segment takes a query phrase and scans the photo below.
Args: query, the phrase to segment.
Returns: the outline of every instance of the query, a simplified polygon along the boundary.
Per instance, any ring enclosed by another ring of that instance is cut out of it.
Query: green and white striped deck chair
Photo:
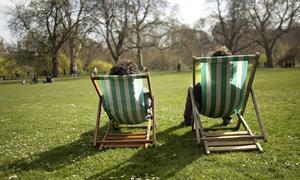
[[[230,56],[208,57],[193,57],[193,87],[195,87],[197,75],[201,85],[201,100],[200,111],[199,113],[194,100],[192,88],[190,88],[193,109],[194,129],[195,127],[198,142],[204,145],[206,153],[208,154],[213,151],[251,150],[262,150],[261,146],[257,143],[257,139],[262,139],[266,140],[266,136],[259,109],[252,84],[253,82],[256,70],[258,64],[259,54],[254,55],[238,55]],[[231,128],[234,132],[221,132],[223,133],[210,132],[210,130],[225,130],[230,128],[224,128],[224,127],[211,129],[207,128],[205,130],[199,114],[213,118],[231,117],[236,115],[238,118],[238,122],[235,128]],[[248,98],[250,93],[251,93],[259,125],[262,135],[258,136],[254,135],[250,129],[243,116],[246,106]],[[249,78],[248,76],[248,64],[252,64]],[[245,131],[239,131],[240,127],[240,123],[244,125]],[[196,67],[200,65],[200,73],[196,75]]]
[[[154,109],[154,103],[150,83],[149,73],[145,74],[137,74],[118,76],[120,75],[104,75],[92,76],[91,79],[99,96],[99,103],[96,122],[96,127],[94,141],[95,146],[100,143],[100,149],[108,147],[134,147],[143,146],[147,147],[149,143],[155,143],[155,130]],[[108,129],[102,141],[98,141],[99,127],[100,121],[101,105],[102,105],[110,120]],[[143,88],[143,79],[147,80],[149,92],[152,104],[152,115],[148,115],[145,105],[145,100]],[[115,133],[111,132],[111,127],[142,128],[147,128],[147,130],[142,132],[122,133]],[[148,126],[140,125],[148,120]]]

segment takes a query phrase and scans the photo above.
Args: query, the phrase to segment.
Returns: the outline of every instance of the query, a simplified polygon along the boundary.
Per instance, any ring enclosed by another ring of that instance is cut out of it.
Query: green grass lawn
[[[158,123],[157,146],[147,149],[140,148],[130,149],[126,148],[101,151],[91,146],[98,99],[90,79],[82,79],[71,81],[60,81],[52,84],[20,85],[0,85],[0,179],[10,179],[14,178],[27,179],[60,179],[64,178],[73,179],[129,179],[133,177],[143,179],[217,179],[300,179],[300,69],[275,69],[271,70],[258,70],[254,84],[268,138],[268,143],[261,143],[265,153],[251,152],[234,152],[205,155],[202,147],[196,144],[196,137],[189,127],[182,128],[178,126],[182,116],[187,88],[191,83],[192,76],[191,72],[173,73],[154,73],[151,77],[156,103],[156,116]],[[253,106],[249,103],[245,116],[254,132],[259,133],[256,121]],[[100,131],[102,135],[108,118],[103,112]],[[219,119],[214,123],[221,123]]]

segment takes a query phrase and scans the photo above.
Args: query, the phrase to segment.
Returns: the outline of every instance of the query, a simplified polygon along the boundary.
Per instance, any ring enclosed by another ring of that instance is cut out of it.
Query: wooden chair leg
[[[106,138],[109,133],[112,126],[112,120],[110,120],[108,126],[108,127],[102,141],[100,145],[99,150],[102,150],[103,148],[103,143],[104,145],[103,141],[104,142]]]
[[[152,102],[153,100],[152,105],[152,110],[153,114],[152,119],[152,124],[153,122],[152,126],[153,130],[152,128],[153,136],[153,144],[156,145],[156,132],[157,128],[156,130],[157,125],[156,127],[157,123],[156,125],[155,113],[155,109],[154,96],[152,96]]]
[[[235,132],[236,131],[240,129],[241,122],[242,123],[240,119],[238,117],[238,121],[235,127],[234,128]]]
[[[256,59],[253,65],[252,69],[250,73],[250,76],[247,84],[246,91],[243,104],[241,109],[241,113],[239,114],[243,115],[244,115],[244,114],[248,100],[250,92],[251,92],[252,86],[252,85],[256,71],[258,63],[259,57],[260,57],[259,54],[256,54]],[[237,130],[239,129],[242,122],[240,119],[239,119],[237,124],[235,128]]]
[[[192,119],[191,126],[193,132],[195,129],[195,121],[193,116]]]
[[[156,143],[156,122],[155,119],[152,120],[153,124],[152,128],[154,129],[152,129],[153,135],[153,143],[155,147]]]
[[[146,140],[150,140],[151,133],[151,129],[152,125],[153,124],[151,120],[149,120],[148,123],[146,133]],[[146,142],[144,147],[147,149],[149,145],[149,144],[150,143]]]
[[[258,103],[257,102],[255,93],[253,87],[251,87],[250,92],[251,92],[251,96],[253,101],[254,107],[257,117],[258,122],[261,132],[261,133],[264,138],[265,143],[267,140],[266,132],[263,124],[261,115]]]
[[[195,128],[197,139],[197,143],[200,144],[202,143],[205,150],[205,154],[210,154],[210,151],[208,147],[207,142],[206,140],[201,140],[202,138],[206,138],[204,131],[203,125],[202,124],[200,116],[199,118],[198,116],[196,120],[196,116],[195,118]]]
[[[197,138],[197,142],[198,144],[203,143],[204,149],[205,147],[205,152],[206,154],[210,154],[210,152],[208,148],[207,141],[205,140],[201,141],[201,138],[205,138],[204,129],[204,128],[201,121],[200,114],[197,109],[196,106],[194,99],[193,91],[191,87],[189,89],[191,100],[194,123],[193,122],[195,129]]]
[[[237,115],[239,119],[248,133],[252,135],[253,135],[253,134],[249,126],[242,115],[239,113],[237,113]]]
[[[201,144],[200,136],[200,132],[198,131],[200,131],[198,125],[197,127],[196,121],[194,121],[194,125],[196,133],[197,140],[197,144]]]
[[[99,98],[98,109],[97,109],[96,124],[95,128],[94,139],[93,146],[97,146],[98,137],[99,133],[100,121],[101,116],[101,112],[102,98]]]

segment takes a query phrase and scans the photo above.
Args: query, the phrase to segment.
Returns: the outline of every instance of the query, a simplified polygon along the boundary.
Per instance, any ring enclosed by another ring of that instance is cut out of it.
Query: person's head
[[[119,61],[115,63],[111,69],[109,74],[112,75],[122,75],[137,74],[138,72],[136,64],[131,60],[123,59],[119,60]]]
[[[148,69],[145,65],[143,68],[143,72],[148,72]]]
[[[214,57],[217,56],[228,56],[233,54],[228,50],[229,49],[225,46],[217,46],[219,47],[215,47],[217,48],[212,52],[210,56]]]

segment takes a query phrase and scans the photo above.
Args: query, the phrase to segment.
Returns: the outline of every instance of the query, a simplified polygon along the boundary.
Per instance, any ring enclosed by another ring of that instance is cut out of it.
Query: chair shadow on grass
[[[79,139],[68,144],[62,145],[49,150],[28,156],[28,157],[17,160],[6,165],[8,169],[14,169],[20,172],[25,171],[36,170],[53,171],[63,167],[68,166],[80,160],[93,155],[100,151],[92,146],[92,141],[94,130],[90,130],[81,134]],[[107,127],[107,125],[100,129],[100,132],[104,132]]]
[[[161,132],[157,133],[158,142],[156,147],[151,147],[147,149],[140,148],[133,156],[115,166],[101,172],[94,172],[97,173],[89,177],[89,179],[96,179],[100,178],[107,179],[113,177],[122,177],[129,178],[133,176],[139,177],[143,177],[147,174],[164,178],[172,177],[179,171],[195,160],[196,160],[203,154],[203,150],[196,143],[195,133],[190,130],[183,129],[183,134],[176,132],[174,132],[180,128],[179,126],[174,126]],[[18,172],[22,172],[34,170],[39,170],[51,172],[70,165],[85,158],[92,156],[98,153],[105,153],[105,151],[100,151],[96,148],[92,146],[93,130],[82,133],[79,139],[69,144],[57,147],[53,149],[26,157],[7,164],[6,167],[10,170],[17,170]],[[102,137],[108,125],[104,125],[100,130]]]
[[[114,178],[118,179],[122,178],[129,179],[132,177],[146,179],[150,179],[154,177],[158,177],[164,179],[171,178],[182,169],[196,160],[203,155],[203,151],[202,147],[196,144],[196,137],[194,131],[184,129],[183,135],[175,131],[181,128],[180,126],[173,126],[163,131],[158,133],[157,132],[158,146],[147,149],[140,149],[133,156],[126,160],[113,167],[107,169],[97,173],[89,177],[88,179],[110,179]]]

